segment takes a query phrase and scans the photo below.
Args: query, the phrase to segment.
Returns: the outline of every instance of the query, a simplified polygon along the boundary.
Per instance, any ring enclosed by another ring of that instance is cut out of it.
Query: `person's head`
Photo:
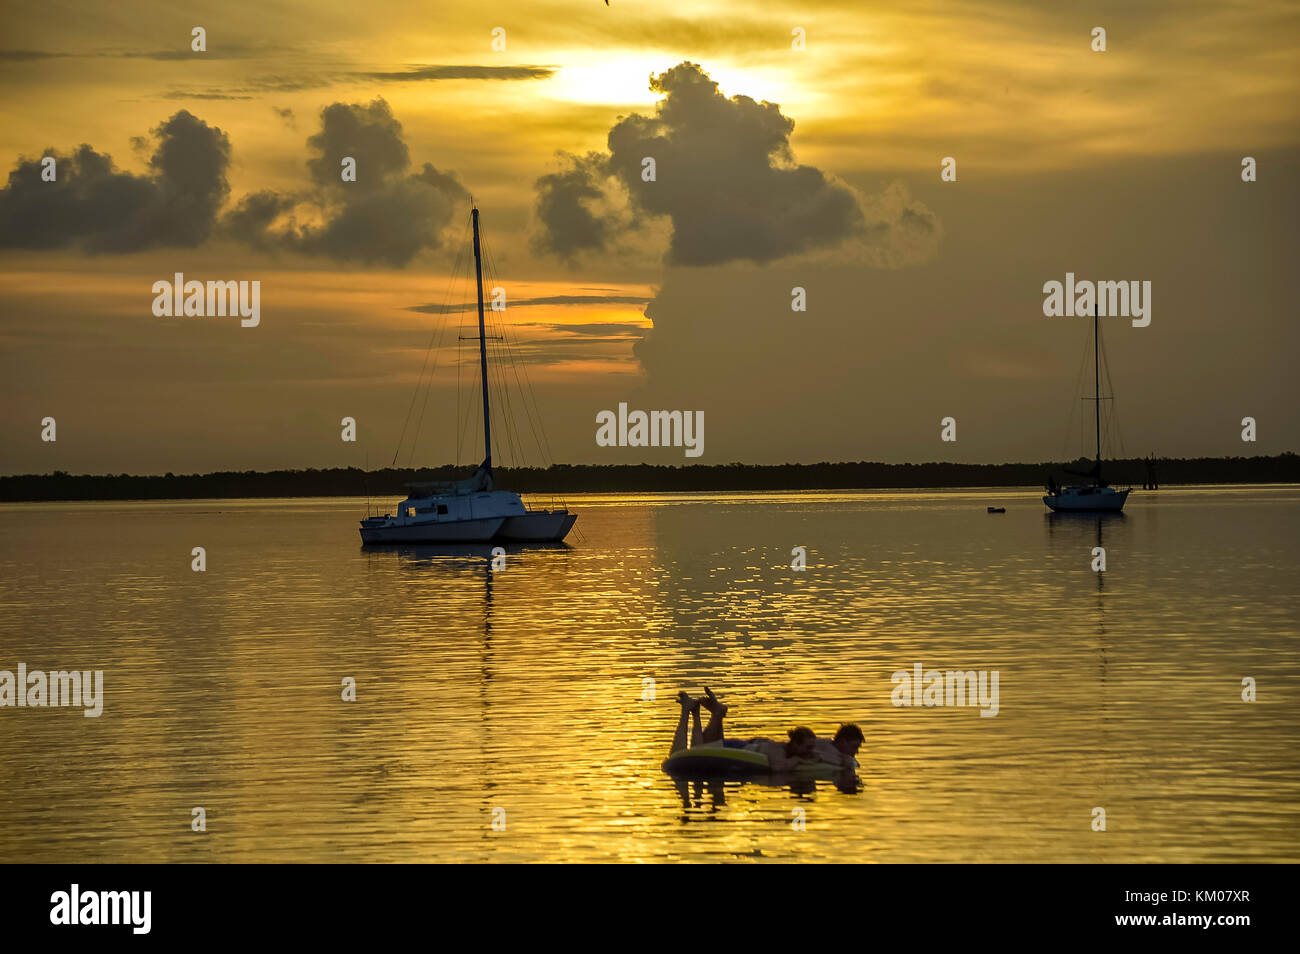
[[[862,731],[856,724],[849,723],[840,725],[832,740],[835,748],[851,757],[855,755],[865,740]]]
[[[789,741],[786,745],[786,752],[789,757],[803,759],[812,759],[815,755],[816,736],[812,730],[803,726],[788,731]]]

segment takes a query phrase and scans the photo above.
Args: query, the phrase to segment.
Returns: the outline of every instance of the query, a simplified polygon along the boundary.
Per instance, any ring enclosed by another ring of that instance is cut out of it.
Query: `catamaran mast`
[[[487,367],[483,288],[479,231],[479,213],[475,206],[472,210],[473,234],[473,247],[475,259],[477,286],[478,318],[481,368],[485,451],[484,465],[490,473],[491,467],[490,415]]]
[[[1094,303],[1094,395],[1096,442],[1095,470],[1097,483],[1101,486],[1101,457],[1099,371],[1099,326],[1097,305]]]

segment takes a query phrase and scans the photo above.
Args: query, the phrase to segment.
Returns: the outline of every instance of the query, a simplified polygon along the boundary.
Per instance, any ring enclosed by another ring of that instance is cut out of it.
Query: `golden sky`
[[[992,2],[525,2],[521,3],[143,2],[6,4],[0,24],[0,159],[15,176],[0,196],[0,472],[151,472],[389,463],[443,303],[455,300],[471,194],[511,305],[507,321],[529,368],[557,461],[687,463],[678,450],[610,450],[594,445],[595,412],[618,405],[705,410],[709,425],[702,463],[840,460],[1046,460],[1082,450],[1070,419],[1085,327],[1041,314],[1042,284],[1075,270],[1082,278],[1153,281],[1153,324],[1105,326],[1126,451],[1176,456],[1275,453],[1296,448],[1294,291],[1300,6],[1282,2],[1079,3]],[[262,324],[155,318],[151,285],[179,271],[192,278],[261,281]],[[436,380],[433,427],[415,462],[442,463],[456,454],[455,372]],[[60,158],[59,193],[18,174],[49,154]],[[342,149],[361,156],[357,184],[333,182]],[[636,175],[643,153],[660,151],[652,188]],[[337,421],[356,416],[362,440],[341,446]],[[939,443],[939,418],[958,416],[958,443]],[[1260,420],[1258,444],[1240,442],[1242,416]],[[39,441],[43,416],[59,419],[57,445]],[[790,312],[792,287],[807,288],[808,311]],[[1258,160],[1258,182],[1240,181],[1244,156]],[[957,181],[940,181],[942,158],[956,158]],[[206,30],[206,52],[191,50],[192,28]],[[1106,51],[1093,51],[1093,28],[1106,29]]]

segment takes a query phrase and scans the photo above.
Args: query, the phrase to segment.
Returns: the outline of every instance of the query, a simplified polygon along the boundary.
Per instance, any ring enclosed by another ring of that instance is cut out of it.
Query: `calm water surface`
[[[511,550],[505,569],[491,570],[488,549],[362,549],[356,529],[364,500],[212,501],[0,505],[0,669],[104,669],[104,715],[89,720],[77,709],[0,708],[0,861],[102,861],[1297,861],[1300,853],[1300,487],[1136,491],[1122,518],[1048,517],[1034,490],[589,496],[573,498],[583,536],[562,549]],[[680,790],[660,770],[678,714],[674,693],[708,684],[730,703],[733,734],[777,736],[800,722],[828,735],[840,721],[856,720],[866,732],[859,792],[748,783]],[[999,710],[893,707],[891,674],[919,663],[934,669],[999,670]],[[191,832],[192,807],[207,809],[207,833]],[[193,546],[206,547],[207,572],[190,571]],[[792,547],[807,547],[807,571],[791,570]],[[1257,680],[1258,702],[1242,702],[1242,678]],[[1106,548],[1107,572],[1090,570],[1095,546]],[[341,701],[343,678],[356,679],[357,701]],[[1092,831],[1093,808],[1106,809],[1107,831]],[[504,809],[505,831],[492,830],[493,809]]]

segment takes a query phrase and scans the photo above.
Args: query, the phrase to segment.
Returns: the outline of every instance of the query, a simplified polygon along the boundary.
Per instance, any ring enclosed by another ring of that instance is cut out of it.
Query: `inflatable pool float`
[[[767,776],[773,774],[768,758],[760,752],[716,742],[683,749],[673,753],[662,763],[663,771],[677,778],[715,778],[719,777],[740,778]],[[782,774],[810,775],[822,780],[833,780],[846,768],[824,761],[801,762],[792,772]]]
[[[663,763],[663,770],[669,774],[679,776],[747,776],[770,774],[769,760],[762,753],[743,748],[732,747],[714,743],[710,743],[680,750],[671,754]]]

